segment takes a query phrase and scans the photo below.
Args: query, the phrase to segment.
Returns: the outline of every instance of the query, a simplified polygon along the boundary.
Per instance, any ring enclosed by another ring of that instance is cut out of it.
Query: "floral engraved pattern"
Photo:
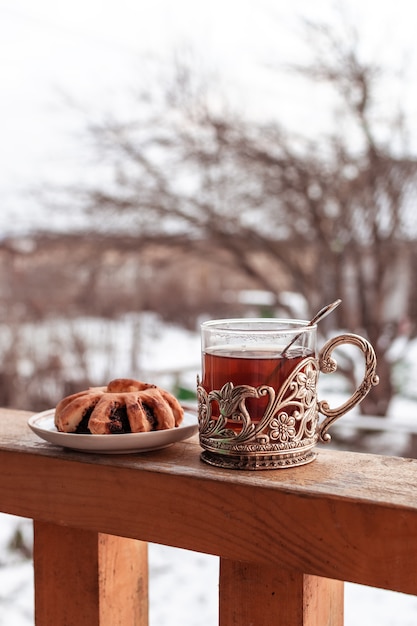
[[[217,400],[219,405],[220,413],[224,417],[237,420],[242,418],[244,413],[246,413],[246,408],[243,401],[249,397],[256,397],[257,393],[255,388],[247,386],[240,386],[234,387],[233,383],[229,382],[224,385],[220,391],[212,391],[209,395],[209,401]]]
[[[306,366],[305,371],[301,371],[297,376],[297,382],[299,387],[298,396],[299,398],[304,399],[307,405],[311,405],[316,396],[317,372],[312,366],[311,364]]]
[[[326,357],[328,358],[322,358],[320,362],[320,368],[323,373],[332,373],[336,371],[337,369],[337,365],[336,361],[332,358],[330,357]]]
[[[271,439],[280,441],[281,442],[286,442],[294,438],[296,434],[296,430],[295,426],[296,420],[294,416],[290,416],[285,412],[281,413],[275,418],[270,422],[271,429],[270,433]]]

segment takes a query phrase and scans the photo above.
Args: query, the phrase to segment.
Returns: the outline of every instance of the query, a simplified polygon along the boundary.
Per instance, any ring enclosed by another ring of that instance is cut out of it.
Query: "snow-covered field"
[[[150,571],[150,626],[214,626],[217,622],[218,558],[152,544],[149,547]],[[146,316],[136,327],[135,344],[138,350],[136,361],[137,372],[145,376],[157,377],[159,382],[169,387],[175,382],[193,388],[200,361],[199,334],[187,332],[177,328],[160,324],[154,316]],[[24,557],[21,551],[11,550],[11,544],[21,544],[21,537],[31,541],[31,521],[0,514],[0,626],[33,626],[33,564]],[[345,626],[415,626],[417,622],[417,597],[364,587],[346,583],[345,588]],[[132,364],[131,354],[132,350],[133,332],[129,319],[125,318],[120,322],[108,323],[107,332],[103,334],[103,328],[93,323],[84,324],[83,332],[94,347],[105,337],[110,341],[112,336],[119,338],[119,361],[112,361],[112,370],[115,376],[126,375],[126,362]],[[378,452],[400,453],[405,444],[404,435],[397,436],[394,442],[392,435],[374,435],[374,442]],[[401,419],[406,415],[411,415],[417,404],[414,399],[397,396],[393,402],[391,420]],[[99,355],[93,350],[97,357],[90,359],[91,372],[97,377],[108,375],[103,365],[103,355]],[[45,347],[45,338],[43,334],[41,344]],[[38,327],[37,332],[42,334],[44,330]],[[27,334],[33,338],[33,331]],[[121,334],[125,339],[120,342]]]

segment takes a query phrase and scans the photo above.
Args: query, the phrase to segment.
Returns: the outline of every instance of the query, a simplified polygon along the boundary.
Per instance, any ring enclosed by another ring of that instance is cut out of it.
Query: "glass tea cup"
[[[199,434],[203,460],[210,464],[226,468],[243,469],[261,469],[282,468],[307,464],[316,458],[315,446],[319,441],[325,442],[331,440],[327,430],[333,422],[359,403],[377,382],[375,350],[366,339],[354,334],[343,334],[328,340],[317,355],[317,326],[303,320],[265,319],[243,319],[208,320],[201,325],[202,363],[202,379],[197,381]],[[334,349],[343,344],[356,345],[364,355],[365,365],[363,380],[349,399],[339,407],[331,409],[326,401],[320,401],[317,396],[318,373],[333,373],[338,365],[331,355]],[[326,417],[319,422],[319,413]]]

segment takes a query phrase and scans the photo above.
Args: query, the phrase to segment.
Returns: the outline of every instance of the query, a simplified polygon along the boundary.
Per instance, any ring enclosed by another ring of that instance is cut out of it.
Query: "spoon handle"
[[[312,326],[332,312],[341,302],[341,299],[339,299],[331,303],[320,309],[307,325],[308,327]],[[281,356],[285,356],[285,355],[288,350],[297,340],[301,336],[303,331],[299,332],[284,349],[281,354]]]
[[[312,326],[313,325],[322,319],[323,319],[335,309],[341,303],[341,299],[339,299],[324,307],[319,311],[316,314],[309,323],[308,326]]]

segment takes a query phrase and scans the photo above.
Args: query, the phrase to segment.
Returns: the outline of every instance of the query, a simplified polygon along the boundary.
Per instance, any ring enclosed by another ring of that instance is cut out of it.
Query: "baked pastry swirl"
[[[58,431],[72,433],[110,434],[137,433],[169,429],[179,426],[183,419],[183,410],[177,399],[170,393],[155,385],[131,379],[114,379],[105,387],[94,387],[65,397],[56,405],[54,421]]]

